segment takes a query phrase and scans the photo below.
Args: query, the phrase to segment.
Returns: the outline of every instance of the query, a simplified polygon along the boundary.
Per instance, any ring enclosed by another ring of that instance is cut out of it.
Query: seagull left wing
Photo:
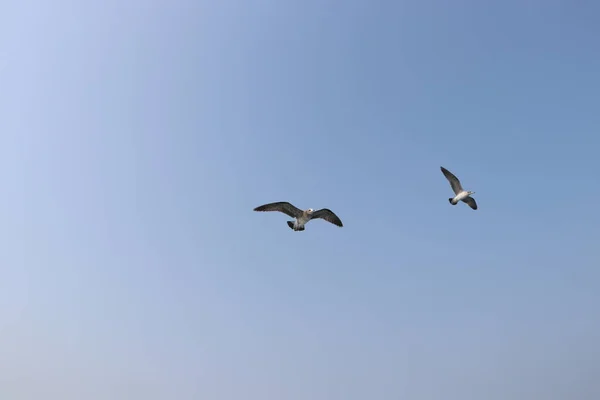
[[[303,215],[303,211],[294,206],[288,202],[276,202],[272,203],[266,204],[255,208],[254,211],[278,211],[288,215],[293,218],[298,218]]]
[[[477,210],[478,208],[477,204],[474,198],[470,197],[465,197],[467,198],[462,199],[462,201],[469,205],[473,210]]]
[[[440,167],[442,172],[449,182],[455,194],[460,194],[463,190],[463,189],[459,180],[456,176],[449,171],[443,167]]]
[[[321,209],[316,211],[315,210],[312,214],[312,218],[310,219],[320,218],[340,227],[343,227],[342,221],[340,219],[337,215],[330,210],[328,209]]]

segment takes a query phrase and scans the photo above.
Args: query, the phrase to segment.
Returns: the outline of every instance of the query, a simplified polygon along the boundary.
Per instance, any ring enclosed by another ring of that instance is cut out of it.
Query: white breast
[[[469,195],[467,191],[462,191],[464,192],[460,192],[459,194],[454,197],[453,201],[457,203],[463,199],[469,196]]]
[[[305,215],[300,216],[302,217],[297,218],[297,223],[298,225],[302,225],[306,224],[309,220],[309,217]]]

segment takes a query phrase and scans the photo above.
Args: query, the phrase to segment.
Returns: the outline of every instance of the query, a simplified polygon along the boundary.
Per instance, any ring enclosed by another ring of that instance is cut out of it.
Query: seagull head
[[[468,191],[469,196],[470,195],[475,194],[475,192],[473,191]]]
[[[309,214],[312,214],[314,210],[311,208],[310,208],[305,211]]]

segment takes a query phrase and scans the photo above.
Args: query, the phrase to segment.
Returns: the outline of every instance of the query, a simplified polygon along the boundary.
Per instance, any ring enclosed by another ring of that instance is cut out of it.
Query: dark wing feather
[[[330,210],[328,209],[319,209],[321,210],[314,211],[311,216],[311,219],[321,218],[331,223],[340,227],[343,227],[342,221],[340,219],[337,215]]]
[[[475,199],[469,196],[461,200],[470,206],[473,210],[477,210],[478,207],[476,202]]]
[[[303,213],[303,211],[294,206],[288,202],[275,202],[273,203],[265,204],[255,208],[254,211],[278,211],[284,213],[293,218],[299,218]]]
[[[456,176],[449,171],[443,167],[440,167],[442,172],[449,182],[455,194],[458,194],[463,191],[463,189],[459,180]]]

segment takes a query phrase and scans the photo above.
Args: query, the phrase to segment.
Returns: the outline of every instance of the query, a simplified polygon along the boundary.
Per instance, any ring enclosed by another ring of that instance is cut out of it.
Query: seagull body
[[[265,204],[255,208],[254,211],[278,211],[296,219],[293,221],[287,221],[287,225],[294,231],[305,231],[305,226],[310,220],[320,218],[340,227],[344,226],[338,216],[328,209],[314,210],[310,208],[304,211],[299,209],[288,202],[275,202],[266,204]]]
[[[470,196],[476,192],[468,191],[464,190],[458,178],[444,167],[440,167],[442,172],[449,182],[456,196],[448,199],[452,205],[456,205],[460,201],[462,201],[469,205],[473,210],[477,210],[478,207],[475,199]]]

